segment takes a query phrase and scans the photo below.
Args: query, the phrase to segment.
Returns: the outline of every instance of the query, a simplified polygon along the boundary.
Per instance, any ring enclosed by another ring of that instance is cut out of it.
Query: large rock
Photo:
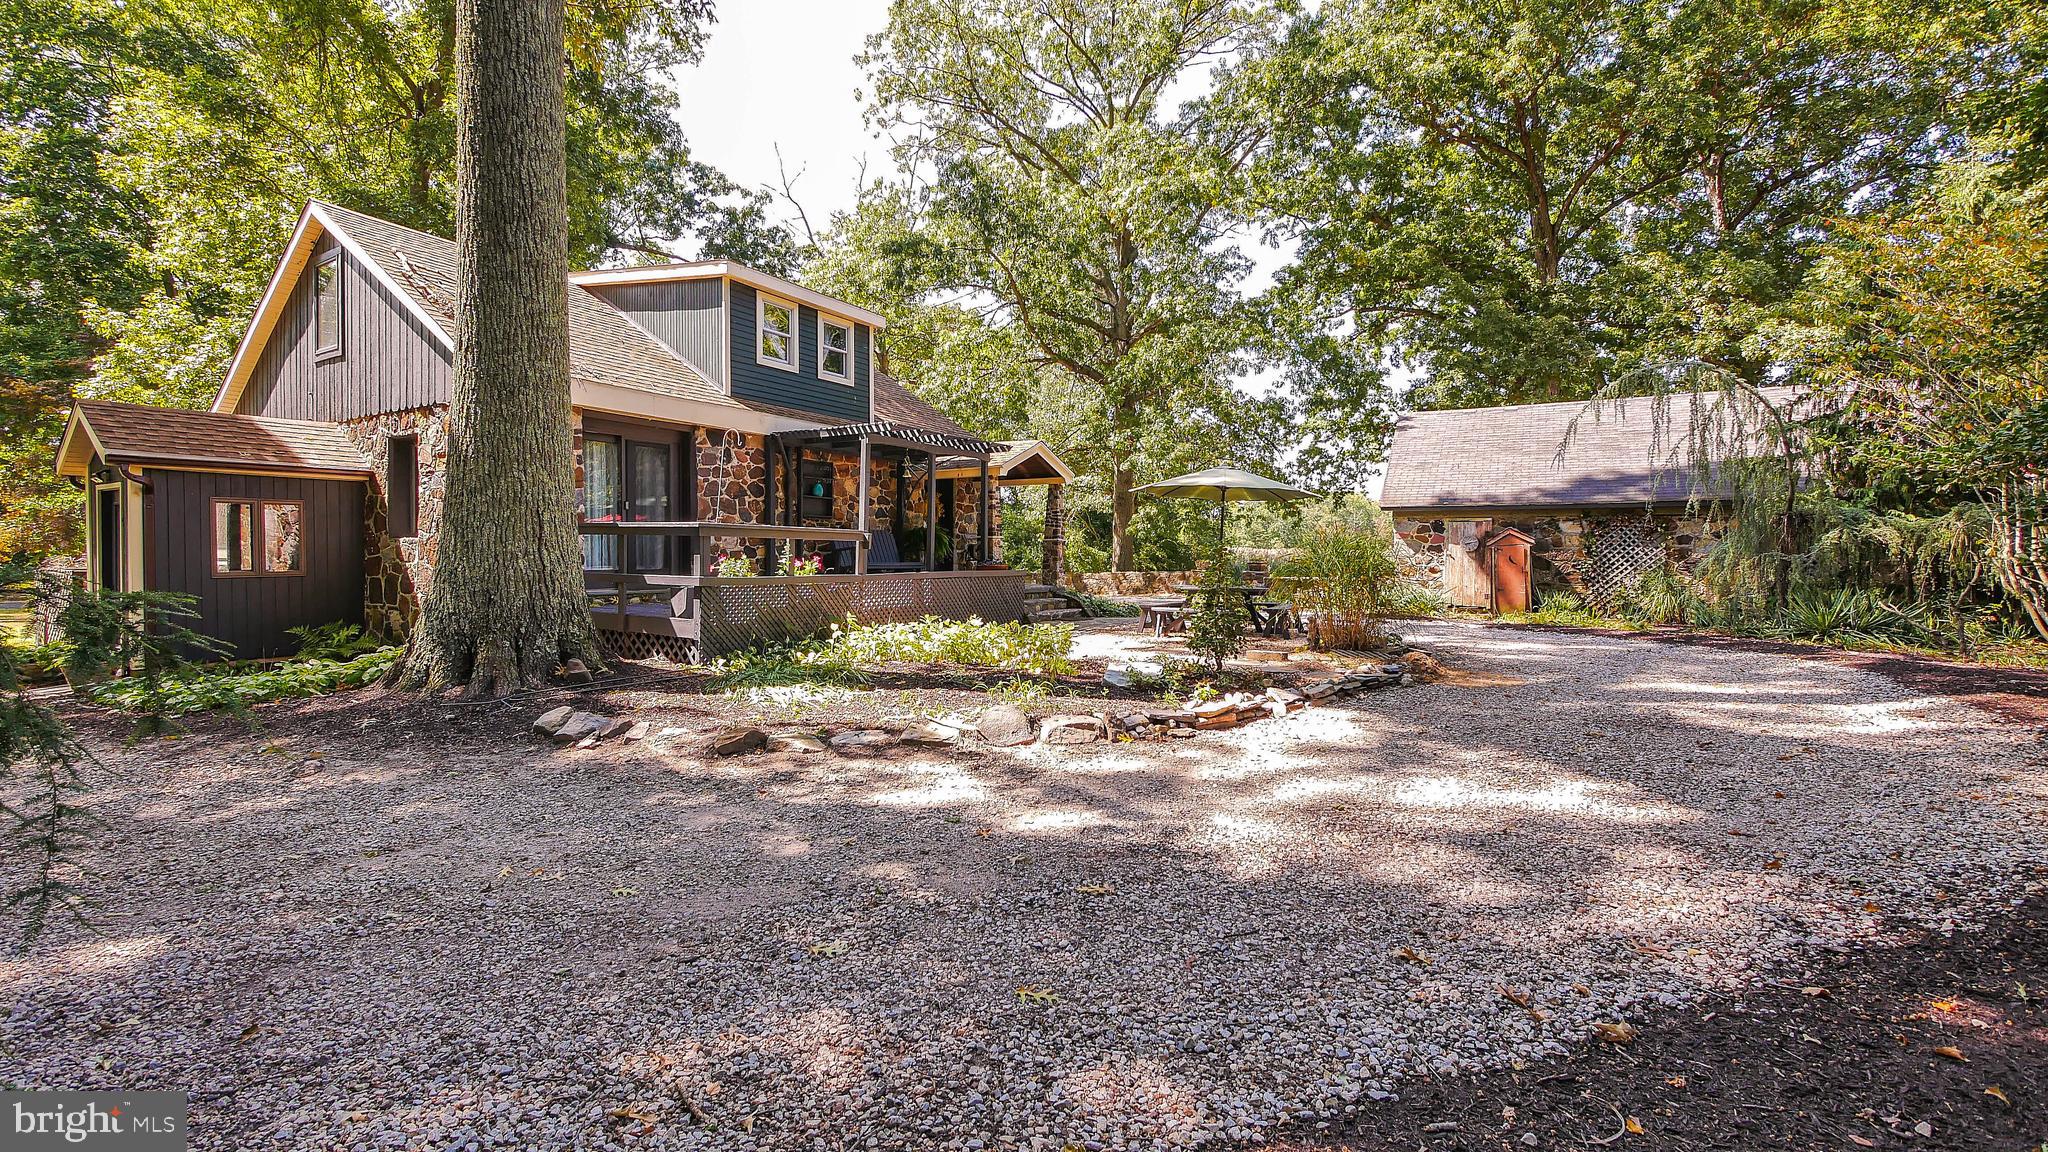
[[[844,752],[857,752],[885,747],[896,743],[896,738],[888,732],[880,730],[853,730],[836,734],[830,737],[829,743],[832,748]]]
[[[1099,717],[1078,715],[1064,715],[1046,718],[1039,726],[1039,740],[1048,744],[1066,745],[1090,743],[1103,739],[1106,735],[1103,722]]]
[[[539,715],[532,724],[532,730],[537,734],[553,736],[572,716],[575,710],[567,705],[550,709]]]
[[[746,727],[724,731],[714,737],[711,747],[714,754],[721,756],[739,755],[762,748],[767,742],[767,735],[758,728]]]
[[[767,737],[766,747],[769,752],[820,753],[828,750],[828,745],[816,735],[808,732],[793,731],[776,733]]]
[[[582,711],[576,711],[558,728],[551,734],[554,740],[561,743],[571,743],[579,741],[602,730],[611,722],[611,718],[599,714]]]
[[[926,719],[914,724],[903,733],[902,739],[908,743],[928,745],[950,745],[956,743],[960,737],[962,730],[938,720]]]
[[[991,745],[1009,747],[1029,743],[1033,738],[1033,726],[1031,720],[1022,710],[1010,705],[1000,705],[986,710],[976,722],[976,731],[980,738]]]

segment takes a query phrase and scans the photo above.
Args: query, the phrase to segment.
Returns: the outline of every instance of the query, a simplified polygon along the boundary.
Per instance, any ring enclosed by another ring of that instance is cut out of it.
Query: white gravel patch
[[[2048,769],[2035,734],[1834,664],[1653,643],[1430,624],[1410,638],[1488,683],[1401,688],[1191,741],[1046,750],[761,756],[704,764],[663,739],[578,753],[493,737],[455,758],[407,750],[438,718],[263,749],[292,730],[103,751],[122,777],[102,791],[103,935],[60,935],[29,957],[1,962],[0,1080],[41,1087],[184,1088],[194,1093],[192,1148],[1163,1148],[1307,1132],[1385,1099],[1414,1073],[1475,1071],[1559,1053],[1590,1024],[1798,975],[1819,953],[1872,943],[1887,916],[1939,927],[1966,924],[2041,877]],[[1020,1001],[1020,986],[1057,996],[1050,1005]]]

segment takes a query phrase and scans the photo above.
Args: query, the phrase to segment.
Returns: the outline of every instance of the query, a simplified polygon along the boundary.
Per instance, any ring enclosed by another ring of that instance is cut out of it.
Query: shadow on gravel
[[[2007,797],[2048,794],[2048,773],[1979,753],[1969,732],[1788,666],[1687,682],[1650,661],[1588,675],[1591,642],[1537,635],[1489,639],[1484,663],[1526,684],[1402,689],[1194,740],[1050,754],[897,750],[872,758],[702,755],[720,709],[693,676],[633,684],[635,709],[677,736],[565,752],[525,734],[535,704],[443,706],[365,695],[262,710],[262,731],[208,719],[181,741],[108,751],[105,938],[65,940],[0,972],[17,1010],[0,1037],[31,1083],[195,1090],[195,1148],[352,1143],[382,1119],[445,1116],[456,1104],[553,1109],[549,1122],[477,1119],[477,1134],[565,1147],[715,1124],[776,1146],[805,1142],[808,1122],[890,1148],[1040,1113],[1089,1138],[1206,1127],[1227,1100],[1365,1120],[1364,1137],[1399,1146],[1496,1147],[1534,1128],[1544,1147],[1608,1136],[1619,1123],[1590,1092],[1676,1138],[1698,1100],[1728,1101],[1726,1116],[1805,1108],[1842,1132],[1896,1138],[1836,1109],[1841,1087],[1800,1095],[1826,1061],[1869,1065],[1867,1091],[1920,1101],[1840,1010],[1880,1015],[1880,1001],[1773,991],[1780,956],[1916,931],[1887,919],[1900,901],[1936,917],[1929,891],[1970,882],[2013,835]],[[1717,1015],[1657,1015],[1636,1047],[1579,1054],[1550,1081],[1431,1078],[1579,1041],[1589,1020],[1645,1015],[1658,993],[1707,998]],[[2042,1087],[2021,1074],[2040,1024],[1989,982],[1969,995],[2020,1022],[1971,1032],[1971,1063],[1937,1071],[2005,1076],[2022,1120]],[[1805,1129],[1729,1122],[1730,1148]],[[1399,1080],[1405,1103],[1381,1110],[1359,1088]],[[1899,1050],[1926,1065],[1925,1034],[1910,1031]],[[301,1141],[268,1134],[299,1111]]]

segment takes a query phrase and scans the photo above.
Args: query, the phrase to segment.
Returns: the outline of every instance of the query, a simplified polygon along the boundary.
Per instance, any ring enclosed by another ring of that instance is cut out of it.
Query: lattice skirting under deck
[[[698,660],[695,642],[681,637],[632,632],[622,632],[599,628],[598,637],[606,655],[614,659],[633,661],[657,659],[680,665],[694,663]]]

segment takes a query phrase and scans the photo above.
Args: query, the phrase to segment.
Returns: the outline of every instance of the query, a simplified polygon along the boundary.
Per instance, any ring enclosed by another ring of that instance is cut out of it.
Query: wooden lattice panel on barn
[[[1600,524],[1594,536],[1586,582],[1588,592],[1600,607],[1611,607],[1614,596],[1632,587],[1647,573],[1662,567],[1665,561],[1665,547],[1656,525],[1651,520],[1615,519]]]

